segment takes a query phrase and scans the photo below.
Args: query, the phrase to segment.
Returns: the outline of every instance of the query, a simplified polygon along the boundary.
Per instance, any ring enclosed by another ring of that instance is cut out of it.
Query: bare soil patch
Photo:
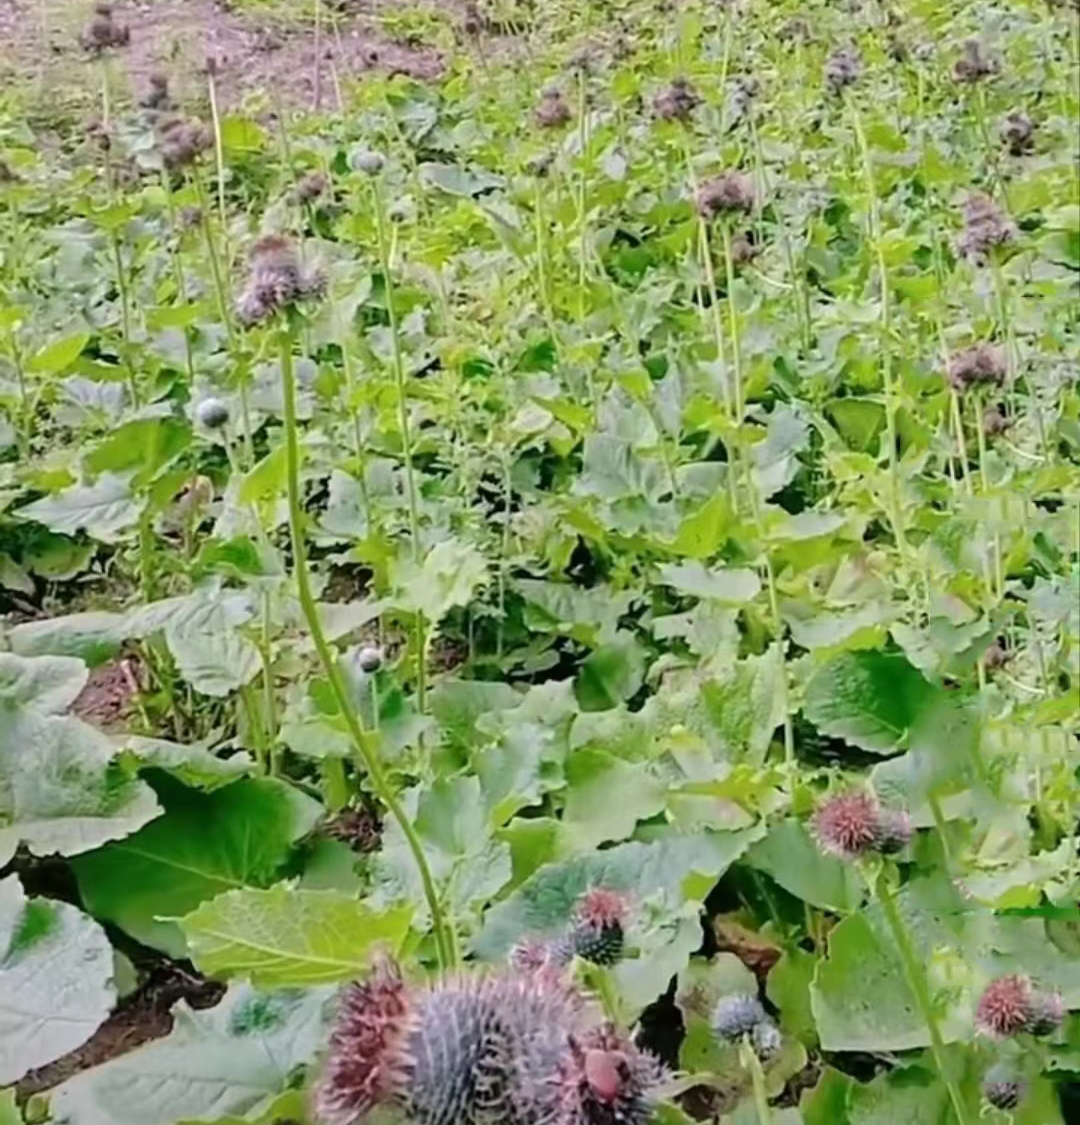
[[[372,70],[391,71],[426,80],[437,76],[443,67],[439,52],[428,46],[390,41],[378,30],[377,5],[367,0],[330,11],[318,37],[310,19],[284,18],[272,8],[261,15],[257,7],[232,8],[218,0],[153,0],[143,3],[114,3],[115,20],[130,29],[130,44],[113,55],[112,68],[117,75],[125,76],[132,95],[140,96],[147,90],[151,73],[169,73],[175,92],[185,98],[201,96],[205,91],[202,74],[210,58],[217,68],[219,91],[227,106],[272,94],[292,106],[335,108],[337,91]],[[36,80],[39,96],[51,100],[91,96],[100,86],[99,63],[88,57],[77,38],[93,5],[69,0],[0,0],[0,39],[4,44],[0,82]]]

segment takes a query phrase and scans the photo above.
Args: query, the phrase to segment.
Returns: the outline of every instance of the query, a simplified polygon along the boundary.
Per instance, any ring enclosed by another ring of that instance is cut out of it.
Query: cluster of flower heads
[[[1007,369],[1004,350],[999,346],[987,343],[979,343],[963,349],[950,357],[947,372],[949,383],[957,392],[962,393],[973,387],[984,386],[1000,387],[1006,380]]]
[[[571,919],[565,930],[553,939],[528,938],[518,943],[510,953],[511,966],[521,971],[538,971],[546,968],[561,970],[576,957],[600,965],[612,965],[621,960],[624,952],[629,906],[625,895],[607,888],[597,887],[585,892],[577,902]]]
[[[978,39],[969,39],[964,43],[961,56],[954,62],[952,74],[956,81],[965,84],[974,84],[985,78],[997,75],[1001,68],[1000,60],[986,50]]]
[[[741,993],[721,997],[714,1008],[710,1022],[711,1029],[716,1037],[730,1043],[738,1043],[748,1036],[751,1047],[762,1061],[766,1061],[776,1055],[782,1044],[781,1033],[756,996]]]
[[[392,1109],[412,1125],[455,1125],[459,1122],[491,1121],[506,1125],[645,1125],[651,1116],[655,1090],[664,1074],[659,1063],[603,1018],[589,997],[567,980],[550,972],[464,976],[427,985],[409,986],[393,966],[383,964],[368,981],[347,986],[342,996],[324,1068],[315,1093],[315,1112],[324,1125],[362,1125],[377,1108]]]
[[[549,129],[558,128],[568,123],[573,115],[570,107],[559,90],[554,88],[550,88],[543,91],[540,102],[535,111],[534,115],[537,125],[542,128]]]
[[[191,165],[213,145],[213,137],[208,127],[202,122],[196,119],[172,118],[162,125],[159,132],[159,145],[162,161],[169,171],[178,171]]]
[[[825,64],[824,73],[826,83],[832,93],[839,94],[846,88],[854,84],[860,76],[862,68],[861,58],[853,46],[848,45],[840,48],[829,56]]]
[[[995,250],[1010,243],[1015,235],[1015,229],[1009,219],[989,196],[981,192],[973,192],[965,199],[962,209],[964,227],[957,245],[958,253],[976,265],[984,265]]]
[[[753,210],[755,199],[754,186],[749,176],[742,172],[730,171],[704,181],[699,187],[695,199],[695,205],[699,214],[708,221],[723,215],[748,214]]]
[[[99,55],[109,50],[125,46],[130,42],[130,30],[127,25],[116,23],[112,4],[104,2],[95,4],[91,19],[80,34],[79,40],[84,49],[93,54]]]
[[[321,298],[325,292],[326,280],[320,270],[303,268],[297,246],[283,235],[272,234],[263,236],[254,243],[249,253],[249,271],[247,283],[237,299],[236,310],[238,318],[243,325],[250,327],[268,320],[278,313],[301,301]]]
[[[828,797],[816,810],[812,823],[813,832],[820,848],[825,853],[848,859],[853,859],[869,853],[894,854],[906,847],[911,837],[911,826],[907,814],[899,810],[883,807],[873,793],[865,789],[855,789]]]
[[[684,122],[688,121],[697,107],[701,104],[701,100],[688,80],[684,77],[677,77],[672,80],[671,84],[656,95],[653,102],[655,115],[662,120]]]
[[[1064,1015],[1063,1001],[1059,994],[1037,988],[1028,976],[1020,974],[1010,974],[993,979],[984,990],[976,1006],[975,1023],[980,1032],[994,1038],[1010,1038],[1023,1033],[1039,1036],[1050,1035],[1060,1026]]]

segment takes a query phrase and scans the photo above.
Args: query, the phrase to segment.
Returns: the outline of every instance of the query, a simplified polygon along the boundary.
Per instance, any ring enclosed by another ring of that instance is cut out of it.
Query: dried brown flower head
[[[166,168],[172,171],[179,170],[189,166],[213,146],[213,137],[206,125],[196,119],[189,120],[175,118],[163,124],[159,136],[159,144],[162,160]]]
[[[1005,117],[1000,126],[999,133],[1001,140],[1011,155],[1020,156],[1030,153],[1034,148],[1034,137],[1035,127],[1034,123],[1028,114],[1022,110],[1014,110]]]
[[[993,199],[981,192],[973,192],[966,199],[962,208],[964,227],[957,244],[959,253],[976,265],[984,265],[993,251],[1011,242],[1015,235],[1015,228]]]
[[[82,47],[92,54],[99,55],[108,50],[126,46],[130,41],[130,30],[127,25],[116,23],[114,16],[112,5],[107,3],[98,3],[90,20],[80,34],[79,41]]]
[[[572,118],[572,112],[559,90],[546,90],[542,95],[541,100],[535,111],[535,121],[542,128],[556,128],[564,125]]]
[[[999,405],[990,405],[984,412],[982,421],[983,431],[986,436],[991,438],[1000,436],[1006,433],[1013,425],[1013,420],[1006,416]]]
[[[987,52],[979,40],[972,38],[963,43],[962,53],[954,63],[952,70],[954,80],[964,84],[974,84],[985,78],[996,75],[1000,72],[1001,64],[997,56]]]
[[[749,176],[742,172],[732,171],[707,180],[700,185],[695,202],[698,212],[703,218],[711,220],[721,215],[746,214],[753,210],[755,199],[754,187]]]
[[[690,119],[701,100],[687,79],[682,77],[675,77],[669,86],[657,94],[653,103],[654,111],[661,120],[685,122]]]
[[[856,49],[851,44],[834,51],[826,61],[824,72],[826,83],[831,91],[836,94],[857,81],[861,73],[862,67],[861,59]]]
[[[283,235],[271,234],[262,237],[255,242],[249,253],[249,274],[247,283],[237,300],[236,311],[241,324],[249,326],[264,322],[282,310],[303,300],[320,298],[325,292],[325,278],[319,270],[305,270],[302,266],[298,250],[293,242]]]
[[[293,188],[292,197],[295,202],[302,205],[312,203],[325,193],[329,185],[328,177],[322,171],[311,171],[300,177]]]
[[[949,359],[947,373],[950,384],[955,390],[962,393],[974,386],[999,386],[1004,383],[1006,376],[1006,364],[1004,352],[1001,347],[987,343],[979,343],[957,352]]]
[[[149,77],[149,87],[139,103],[141,107],[148,110],[160,112],[172,109],[173,105],[169,90],[169,80],[167,75],[161,72],[154,72]]]

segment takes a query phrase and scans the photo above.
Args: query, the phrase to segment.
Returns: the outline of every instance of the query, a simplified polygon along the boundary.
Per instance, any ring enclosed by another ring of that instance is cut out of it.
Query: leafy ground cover
[[[1080,1063],[1080,952],[1077,740],[1080,722],[1080,414],[1077,12],[1065,3],[587,0],[577,3],[198,5],[34,6],[2,3],[13,59],[0,99],[0,1122],[142,1125],[348,1122],[374,1106],[417,1122],[789,1125],[1065,1123]],[[520,1075],[553,1074],[559,1113]]]

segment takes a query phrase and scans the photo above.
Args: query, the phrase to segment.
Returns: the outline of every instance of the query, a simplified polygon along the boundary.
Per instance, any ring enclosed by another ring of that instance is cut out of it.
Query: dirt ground
[[[318,39],[306,4],[294,4],[288,17],[281,6],[228,3],[223,0],[125,0],[113,4],[114,19],[130,29],[130,44],[114,55],[113,70],[126,76],[133,96],[145,94],[152,72],[170,73],[174,92],[182,97],[200,97],[205,89],[202,74],[209,58],[216,64],[221,101],[231,106],[273,90],[287,105],[335,108],[338,91],[370,70],[395,71],[419,78],[434,78],[443,67],[439,52],[431,45],[393,40],[381,28],[379,14],[395,11],[394,0],[324,0],[325,20]],[[38,97],[49,103],[82,97],[98,88],[97,66],[77,41],[94,5],[88,0],[0,0],[0,93],[7,82],[19,81],[25,93],[29,81],[37,84]]]

